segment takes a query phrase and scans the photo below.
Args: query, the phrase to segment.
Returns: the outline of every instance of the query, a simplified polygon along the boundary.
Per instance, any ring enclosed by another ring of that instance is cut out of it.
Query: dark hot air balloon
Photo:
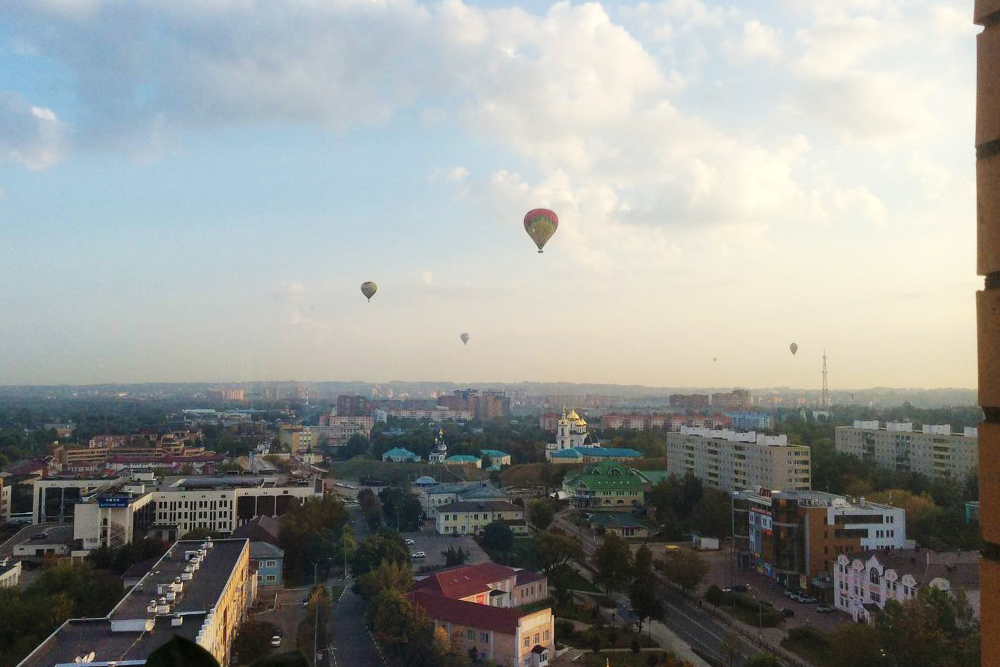
[[[369,301],[376,292],[377,290],[377,285],[373,282],[367,281],[361,284],[361,289],[362,293]]]
[[[543,253],[543,247],[556,231],[558,227],[558,216],[553,211],[546,209],[533,209],[526,214],[524,218],[524,227],[527,232],[538,248],[539,253]]]
[[[794,342],[790,344],[789,348],[794,357],[798,349],[798,345]]]
[[[470,339],[470,335],[467,333],[462,333],[460,336],[461,341],[462,339],[463,344],[467,344]]]

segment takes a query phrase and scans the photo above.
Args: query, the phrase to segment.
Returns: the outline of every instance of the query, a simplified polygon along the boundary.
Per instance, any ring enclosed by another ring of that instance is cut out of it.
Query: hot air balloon
[[[373,282],[367,281],[361,284],[361,289],[362,293],[369,301],[376,292],[377,290],[377,285]]]
[[[470,339],[470,335],[467,333],[462,333],[460,336],[461,341],[462,339],[463,344],[467,344]]]
[[[539,253],[543,253],[543,247],[556,231],[558,227],[558,216],[553,211],[546,209],[533,209],[526,214],[524,218],[524,227],[527,232],[538,248]]]
[[[717,360],[717,358],[713,357],[713,362],[716,362]]]
[[[798,345],[794,342],[790,344],[789,348],[794,357],[798,349]]]

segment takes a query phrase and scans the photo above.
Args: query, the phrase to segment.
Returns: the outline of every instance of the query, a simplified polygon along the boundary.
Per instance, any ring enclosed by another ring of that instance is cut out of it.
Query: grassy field
[[[821,667],[827,664],[831,648],[828,638],[820,631],[815,628],[802,626],[789,629],[789,636],[781,641],[782,647],[798,655],[816,667]]]
[[[598,593],[600,592],[594,585],[575,570],[572,570],[569,578],[571,582],[570,589],[594,593]]]

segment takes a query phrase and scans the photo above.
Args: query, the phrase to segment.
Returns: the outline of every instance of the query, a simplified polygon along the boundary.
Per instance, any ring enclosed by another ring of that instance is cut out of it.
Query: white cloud
[[[54,165],[61,161],[64,155],[63,136],[63,127],[53,111],[47,108],[32,106],[20,94],[0,91],[0,157],[15,161],[32,170],[40,170]]]
[[[306,289],[303,283],[295,281],[282,281],[276,289],[272,293],[272,297],[277,300],[289,303],[294,303],[303,301],[305,297]]]
[[[723,42],[723,49],[732,59],[743,62],[747,62],[759,59],[771,62],[777,62],[782,58],[783,54],[778,34],[775,29],[763,24],[757,19],[745,21],[742,32],[739,40],[727,39]]]
[[[459,181],[463,179],[469,175],[469,171],[463,167],[460,166],[449,169],[446,175],[446,179],[453,181]]]
[[[434,280],[433,274],[430,270],[425,270],[421,272],[421,280],[422,284],[428,286],[432,284]]]

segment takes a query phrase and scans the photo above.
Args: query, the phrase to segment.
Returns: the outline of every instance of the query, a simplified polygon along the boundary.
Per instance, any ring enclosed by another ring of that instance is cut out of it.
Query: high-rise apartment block
[[[480,393],[477,389],[455,390],[452,395],[438,397],[438,404],[454,411],[467,411],[472,414],[475,419],[482,420],[488,420],[506,418],[510,416],[510,399],[503,391],[484,391]]]
[[[341,395],[337,397],[336,410],[336,414],[343,417],[366,416],[370,414],[371,410],[368,399],[364,396],[352,395]]]
[[[752,432],[738,432],[726,429],[713,429],[694,427],[682,427],[680,432],[668,432],[666,450],[667,468],[671,473],[682,476],[690,472],[705,483],[728,491],[756,487],[774,490],[808,490],[811,485],[811,466],[810,449],[805,446],[789,444],[786,435],[765,435]]]
[[[674,394],[669,397],[669,402],[671,406],[683,409],[704,409],[709,407],[709,396],[701,394]]]
[[[749,409],[751,405],[751,396],[749,391],[745,389],[736,389],[727,393],[717,393],[712,395],[711,403],[714,410],[723,412],[745,410]]]
[[[924,425],[920,431],[915,431],[911,422],[889,422],[881,429],[878,420],[868,421],[856,420],[852,426],[840,426],[836,428],[835,443],[836,450],[899,472],[918,472],[933,478],[948,479],[961,483],[976,469],[978,461],[978,429],[965,427],[963,434],[952,433],[951,425]]]

